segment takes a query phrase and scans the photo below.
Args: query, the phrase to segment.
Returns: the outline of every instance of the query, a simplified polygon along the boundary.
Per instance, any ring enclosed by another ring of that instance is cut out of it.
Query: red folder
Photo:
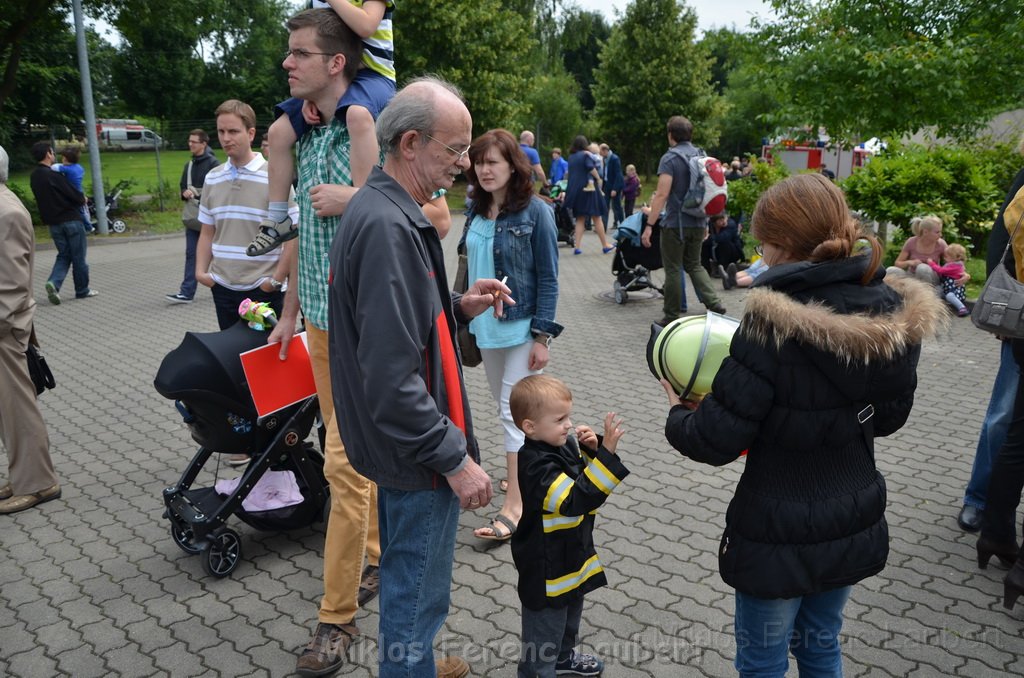
[[[261,418],[301,401],[317,393],[309,355],[306,343],[306,335],[302,333],[294,337],[289,345],[288,355],[285,361],[279,360],[280,344],[270,344],[242,353],[240,357],[243,368],[258,415]]]

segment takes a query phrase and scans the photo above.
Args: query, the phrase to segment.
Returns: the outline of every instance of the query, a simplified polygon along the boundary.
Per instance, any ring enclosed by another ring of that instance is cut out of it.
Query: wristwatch
[[[545,347],[550,348],[553,337],[550,335],[542,333],[534,333],[533,336],[534,341],[545,345]]]
[[[283,282],[277,280],[273,278],[271,278],[270,282],[271,286],[275,289],[279,289],[283,286]]]

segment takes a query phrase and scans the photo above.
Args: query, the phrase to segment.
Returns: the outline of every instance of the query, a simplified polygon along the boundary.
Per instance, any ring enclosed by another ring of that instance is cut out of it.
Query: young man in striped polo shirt
[[[220,329],[227,329],[239,321],[238,306],[245,298],[269,302],[280,318],[283,310],[283,285],[289,274],[291,259],[294,255],[294,243],[288,243],[285,248],[254,257],[246,256],[246,247],[258,231],[259,223],[266,217],[268,206],[268,165],[262,155],[251,150],[255,134],[255,113],[248,104],[233,99],[224,102],[215,110],[218,139],[229,160],[207,173],[200,204],[199,218],[202,228],[196,255],[196,280],[212,290]],[[289,209],[294,218],[298,218],[298,208],[292,194],[289,201]]]

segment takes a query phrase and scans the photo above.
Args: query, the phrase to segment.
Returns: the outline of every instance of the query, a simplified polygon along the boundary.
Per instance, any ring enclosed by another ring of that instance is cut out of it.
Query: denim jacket
[[[558,294],[558,249],[557,232],[552,208],[537,196],[533,196],[526,208],[519,212],[499,214],[495,223],[494,246],[495,277],[500,280],[505,276],[516,306],[505,306],[501,320],[513,320],[531,317],[531,331],[557,337],[564,327],[554,321]],[[469,227],[476,213],[472,206],[466,213],[466,224],[458,246],[461,253],[465,250],[465,242]]]

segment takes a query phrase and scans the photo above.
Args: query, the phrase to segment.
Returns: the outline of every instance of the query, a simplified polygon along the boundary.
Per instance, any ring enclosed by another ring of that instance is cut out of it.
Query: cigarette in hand
[[[494,295],[496,300],[500,298],[502,293],[501,290],[497,290],[493,293]],[[503,277],[501,281],[500,281],[503,286],[507,283],[508,278],[507,275]]]

